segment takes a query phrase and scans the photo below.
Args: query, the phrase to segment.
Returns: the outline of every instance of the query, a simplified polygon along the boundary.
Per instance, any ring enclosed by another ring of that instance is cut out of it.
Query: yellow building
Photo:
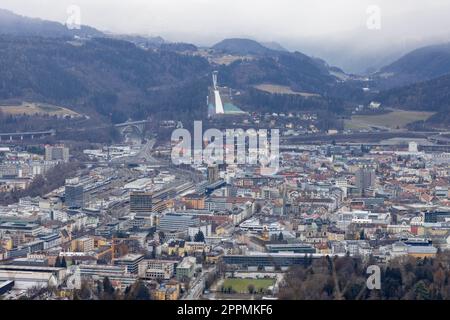
[[[13,247],[13,242],[11,238],[9,238],[1,240],[0,245],[0,246],[6,250],[11,250]]]
[[[161,288],[156,290],[153,292],[154,299],[157,300],[166,300],[166,292],[165,288]]]
[[[441,228],[435,228],[429,227],[431,228],[425,228],[425,235],[430,236],[444,237],[447,235],[448,231],[447,229]]]
[[[337,231],[328,231],[327,236],[328,241],[344,241],[345,239],[345,232]]]
[[[92,251],[95,249],[94,244],[94,239],[90,237],[81,237],[83,238],[76,239],[71,241],[71,247],[72,251],[81,252],[87,252]]]
[[[57,296],[61,298],[65,298],[72,299],[73,297],[73,290],[66,289],[62,289],[57,291]]]
[[[186,242],[185,244],[184,251],[188,253],[189,254],[206,252],[206,253],[210,251],[210,246],[202,242]]]
[[[180,295],[180,291],[174,288],[168,288],[166,292],[166,300],[178,300]]]
[[[94,237],[94,247],[97,248],[102,247],[108,245],[108,243],[106,239],[101,237]]]
[[[426,232],[426,228],[422,226],[418,226],[417,229],[417,236],[424,236]]]
[[[227,232],[227,228],[224,227],[226,226],[217,226],[215,230],[216,235],[220,236],[226,234]]]
[[[177,244],[169,245],[167,245],[163,250],[169,255],[177,255],[184,258],[186,250],[185,246],[181,247]]]
[[[415,258],[421,258],[419,259],[428,258],[433,258],[437,255],[434,253],[409,253],[408,255]]]
[[[217,253],[210,253],[206,255],[206,263],[215,264],[217,263],[222,255]]]
[[[200,210],[205,209],[205,198],[207,198],[203,195],[189,194],[191,195],[188,195],[183,198],[183,202],[185,205],[187,209],[191,209]]]
[[[163,287],[159,288],[153,292],[154,299],[157,300],[178,300],[180,295],[180,286],[177,282],[176,284],[168,284]]]

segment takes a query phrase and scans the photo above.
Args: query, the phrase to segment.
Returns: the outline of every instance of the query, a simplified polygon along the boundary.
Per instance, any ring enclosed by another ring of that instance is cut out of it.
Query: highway
[[[399,131],[395,132],[360,132],[348,134],[338,134],[334,135],[324,134],[314,134],[298,136],[287,137],[283,137],[281,140],[287,144],[304,143],[310,143],[312,144],[320,142],[330,142],[334,141],[339,142],[374,142],[394,138],[408,138],[412,139],[417,138],[421,138],[425,139],[430,136],[430,132]],[[435,131],[434,134],[438,134]]]
[[[137,154],[132,156],[127,156],[113,159],[111,162],[114,164],[122,163],[120,164],[140,163],[151,164],[155,165],[160,164],[160,161],[154,158],[152,155],[153,146],[155,145],[155,139],[151,139],[141,146],[141,148]]]

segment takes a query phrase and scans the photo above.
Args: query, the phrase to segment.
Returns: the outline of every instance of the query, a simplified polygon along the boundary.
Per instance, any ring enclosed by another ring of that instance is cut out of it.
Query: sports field
[[[283,94],[296,95],[300,95],[304,97],[319,97],[320,95],[312,93],[305,92],[293,91],[290,87],[286,86],[279,85],[273,84],[260,84],[254,86],[256,89],[267,92],[273,94]]]
[[[356,115],[351,117],[351,120],[345,120],[345,129],[369,129],[373,127],[384,129],[403,129],[407,125],[416,121],[425,120],[432,116],[435,113],[431,112],[413,111],[396,110],[391,112],[383,114],[377,115]]]
[[[274,279],[249,279],[233,278],[229,278],[224,280],[223,284],[223,288],[227,289],[231,287],[233,291],[237,292],[238,293],[248,293],[248,288],[251,283],[254,287],[256,292],[257,292],[261,289],[266,289],[271,286],[274,285],[275,281]]]
[[[43,103],[25,102],[20,103],[22,104],[12,105],[7,104],[3,105],[0,104],[0,109],[3,113],[15,116],[20,115],[46,115],[62,117],[65,116],[71,116],[73,117],[80,116],[79,114],[69,109],[62,107]]]

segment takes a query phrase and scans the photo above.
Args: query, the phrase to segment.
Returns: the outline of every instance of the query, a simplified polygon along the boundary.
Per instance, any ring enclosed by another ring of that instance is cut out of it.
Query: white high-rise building
[[[62,146],[47,146],[49,145],[45,146],[45,160],[48,161],[59,161],[68,162],[69,160],[69,148]]]
[[[375,172],[373,169],[364,167],[365,168],[360,168],[356,173],[356,186],[359,190],[362,196],[366,196],[366,193],[367,189],[371,188],[375,185],[375,181],[376,177]]]
[[[409,144],[408,151],[411,153],[417,153],[418,151],[418,144],[416,142],[412,141]]]

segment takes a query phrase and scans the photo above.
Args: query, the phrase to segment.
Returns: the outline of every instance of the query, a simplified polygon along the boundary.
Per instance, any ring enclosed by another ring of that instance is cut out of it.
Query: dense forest
[[[446,75],[435,79],[424,82],[414,84],[406,87],[393,89],[380,93],[377,99],[387,105],[399,108],[410,109],[424,111],[433,111],[437,112],[436,115],[430,118],[428,122],[435,124],[450,125],[450,75]]]
[[[50,38],[0,36],[0,68],[2,72],[0,83],[0,100],[19,99],[27,101],[35,101],[67,106],[79,112],[93,116],[100,116],[99,120],[106,122],[119,123],[131,118],[141,118],[156,111],[162,112],[166,109],[191,111],[205,100],[206,93],[193,106],[192,99],[182,99],[188,96],[198,97],[196,83],[207,76],[210,70],[208,62],[203,58],[179,54],[168,50],[143,50],[129,42],[104,38],[99,38],[84,42],[77,42],[62,38],[55,39]]]
[[[331,114],[337,115],[345,111],[343,108],[344,103],[341,99],[335,98],[313,97],[304,97],[300,95],[272,94],[254,88],[250,88],[239,97],[239,102],[245,105],[252,105],[254,110],[265,112],[288,112],[311,111],[317,112],[320,111],[327,111]]]
[[[450,74],[450,43],[445,43],[443,44],[433,45],[420,48],[408,53],[396,61],[389,65],[382,68],[374,77],[378,81],[378,85],[384,89],[409,85],[415,83],[431,80],[446,75]]]
[[[349,256],[343,257],[325,257],[317,260],[310,259],[304,265],[293,268],[288,272],[280,289],[279,298],[295,300],[299,299],[312,299],[327,300],[331,299],[342,300],[364,300],[368,299],[397,300],[433,300],[450,299],[450,253],[438,252],[437,257],[420,259],[411,257],[403,258],[398,258],[385,265],[380,265],[381,271],[381,290],[369,290],[365,284],[369,276],[366,272],[369,265],[378,265],[371,260],[364,262],[358,258]]]
[[[326,66],[311,58],[299,53],[287,53],[281,52],[270,56],[266,56],[253,60],[238,60],[227,66],[222,66],[220,72],[223,83],[235,88],[242,88],[251,85],[265,83],[272,83],[282,85],[291,86],[293,90],[321,94],[325,92],[330,87],[336,85],[336,78],[332,76]]]

